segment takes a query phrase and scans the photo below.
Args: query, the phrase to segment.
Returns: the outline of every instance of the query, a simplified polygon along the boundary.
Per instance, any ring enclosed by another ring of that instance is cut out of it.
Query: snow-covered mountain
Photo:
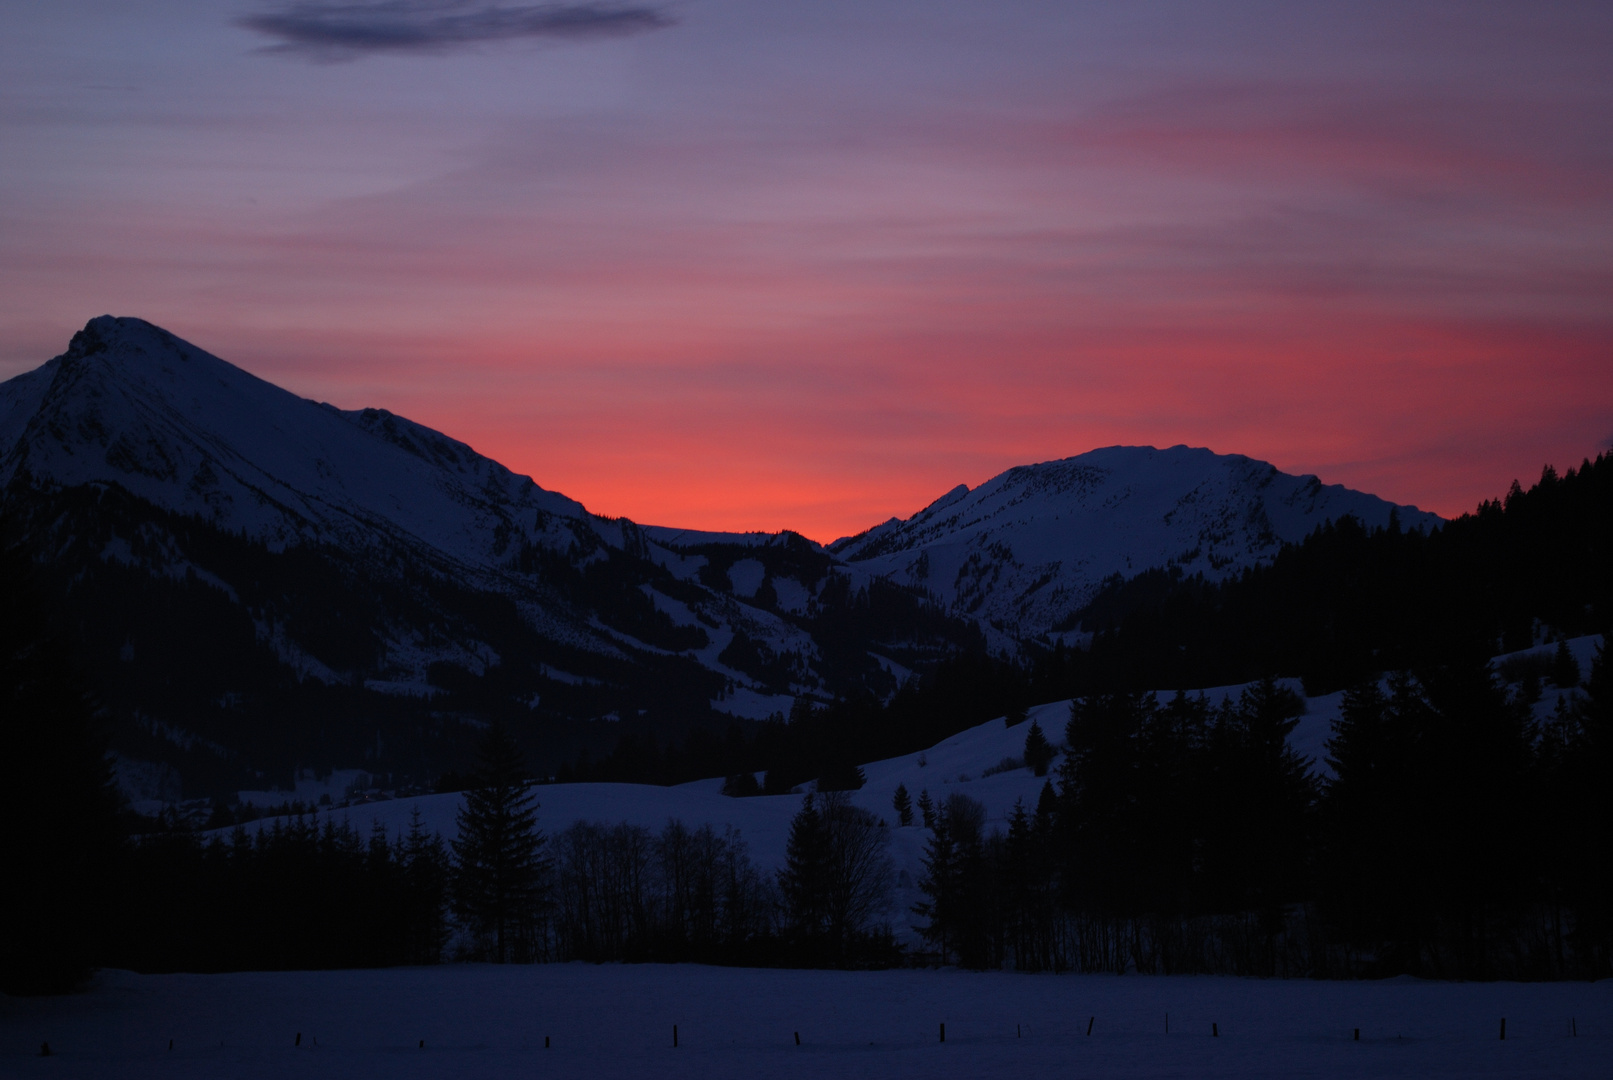
[[[603,753],[629,728],[656,739],[788,711],[795,697],[890,692],[915,656],[941,655],[973,631],[927,614],[918,593],[882,590],[887,638],[877,641],[835,612],[858,599],[828,553],[796,534],[734,535],[642,528],[627,520],[601,517],[437,432],[379,409],[349,411],[296,397],[142,320],[104,316],[91,321],[62,355],[0,387],[0,539],[29,549],[45,577],[51,601],[120,722],[119,752],[134,761],[173,761],[186,776],[217,770],[216,785],[250,786],[251,773],[311,765],[440,769],[478,724],[497,716],[542,730],[556,765],[586,747]]]
[[[1183,446],[1162,449],[1118,446],[1095,450],[1075,457],[1010,469],[972,490],[961,484],[909,519],[896,519],[829,545],[831,553],[872,573],[928,590],[956,613],[973,616],[1011,637],[1032,638],[1063,628],[1109,577],[1169,567],[1215,579],[1272,558],[1284,543],[1297,541],[1327,521],[1353,515],[1369,527],[1385,526],[1394,512],[1404,528],[1429,527],[1441,521],[1436,515],[1304,476],[1285,474],[1265,462]]]
[[[484,722],[501,717],[526,731],[540,767],[611,749],[625,732],[663,740],[789,711],[796,699],[892,693],[909,674],[978,638],[977,619],[1002,646],[1068,621],[1106,577],[1168,565],[1219,575],[1259,561],[1327,519],[1351,513],[1374,525],[1388,520],[1389,503],[1245,459],[1195,450],[1112,449],[1008,472],[973,491],[960,487],[908,521],[893,521],[825,549],[794,534],[726,534],[639,525],[599,516],[440,433],[379,409],[347,410],[299,398],[137,318],[93,318],[62,355],[0,387],[0,541],[31,551],[59,619],[117,723],[117,752],[157,786],[219,791],[285,781],[302,767],[421,773],[450,765]],[[1411,528],[1438,519],[1404,508],[1400,520]]]
[[[311,541],[363,547],[383,536],[423,545],[468,567],[499,567],[520,540],[550,544],[570,542],[577,528],[593,528],[582,505],[542,488],[444,435],[382,410],[344,411],[297,397],[139,319],[102,316],[75,335],[66,354],[0,386],[0,487],[20,478],[58,486],[116,483],[131,494],[177,514],[192,515],[278,548]]]

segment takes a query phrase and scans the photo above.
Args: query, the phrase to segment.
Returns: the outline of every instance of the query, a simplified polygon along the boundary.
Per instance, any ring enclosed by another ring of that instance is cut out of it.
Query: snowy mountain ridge
[[[1439,516],[1305,476],[1294,476],[1248,457],[1183,446],[1167,448],[1114,446],[1060,460],[1013,468],[972,489],[959,485],[910,518],[890,520],[863,533],[835,541],[828,548],[837,557],[900,582],[929,590],[954,612],[978,618],[1012,637],[1033,638],[1061,629],[1111,575],[1129,576],[1155,567],[1171,567],[1217,579],[1272,558],[1285,542],[1296,542],[1325,522],[1353,515],[1369,527],[1385,526],[1393,513],[1406,529],[1438,526]]]
[[[602,755],[624,736],[663,741],[789,711],[796,699],[894,693],[904,672],[960,648],[973,631],[962,621],[935,615],[913,591],[875,590],[882,618],[857,622],[843,614],[867,597],[819,546],[794,533],[738,534],[651,528],[597,515],[443,434],[380,409],[346,410],[300,398],[139,319],[102,316],[90,321],[60,356],[0,386],[0,541],[29,554],[44,594],[112,715],[117,754],[160,786],[212,793],[279,781],[307,764],[419,776],[438,772],[465,754],[478,728],[497,718],[532,733],[534,761],[550,770],[582,751]]]
[[[20,477],[57,486],[113,482],[157,506],[262,540],[277,549],[302,540],[366,547],[376,532],[409,539],[468,566],[496,567],[518,537],[549,544],[562,543],[589,516],[579,503],[547,490],[436,431],[379,409],[346,411],[297,397],[142,320],[101,316],[76,334],[66,354],[0,386],[0,488]]]
[[[91,320],[61,356],[0,386],[0,489],[19,479],[61,487],[112,482],[159,507],[262,540],[275,549],[304,540],[363,549],[380,535],[405,542],[463,570],[499,573],[522,546],[633,549],[688,580],[704,560],[679,553],[714,544],[740,548],[776,546],[783,534],[705,532],[606,519],[432,429],[379,409],[345,410],[297,397],[139,319],[104,316]],[[1261,562],[1326,521],[1352,514],[1370,527],[1385,525],[1393,512],[1407,529],[1438,525],[1438,516],[1246,458],[1182,446],[1165,449],[1115,446],[1060,460],[1012,468],[973,489],[959,484],[918,513],[833,542],[826,549],[860,579],[878,575],[929,592],[958,615],[979,620],[1014,639],[1060,631],[1108,578],[1164,566],[1217,578]],[[752,596],[761,581],[734,579],[740,596]],[[795,582],[780,582],[798,606],[808,599]]]
[[[104,691],[124,760],[178,772],[188,790],[242,790],[313,765],[415,774],[442,767],[493,716],[533,727],[540,765],[608,751],[621,738],[682,739],[690,729],[788,714],[797,699],[892,695],[905,679],[976,641],[980,622],[997,649],[1060,626],[1108,575],[1166,565],[1231,573],[1344,512],[1380,525],[1392,510],[1384,501],[1204,450],[1116,448],[1011,471],[973,490],[961,485],[909,520],[895,520],[826,549],[794,533],[726,533],[652,526],[598,516],[443,434],[380,409],[342,410],[280,389],[140,319],[103,316],[90,321],[58,358],[0,385],[0,503],[9,542],[25,545],[41,568],[61,620],[75,628],[82,666]],[[1407,526],[1438,520],[1409,510]]]

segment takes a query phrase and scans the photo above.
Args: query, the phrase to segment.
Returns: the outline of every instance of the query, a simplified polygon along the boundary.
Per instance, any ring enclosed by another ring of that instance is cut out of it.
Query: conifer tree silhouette
[[[480,746],[474,786],[467,790],[457,820],[460,835],[454,840],[454,911],[475,933],[491,938],[491,958],[498,962],[535,959],[537,925],[546,898],[548,862],[545,852],[545,836],[537,827],[538,802],[528,789],[521,750],[506,729],[496,724],[489,729]]]
[[[1034,775],[1041,777],[1046,776],[1055,752],[1037,722],[1033,720],[1027,733],[1024,749],[1024,760],[1026,765],[1033,769]]]
[[[14,550],[0,552],[0,741],[0,812],[7,826],[0,833],[0,865],[5,867],[8,882],[0,892],[0,991],[13,994],[65,992],[83,980],[95,965],[110,904],[111,879],[118,846],[117,796],[112,786],[104,729],[62,642],[51,635],[28,558]]]
[[[897,814],[899,825],[906,827],[913,825],[913,810],[911,798],[904,784],[899,783],[893,797],[893,808]]]

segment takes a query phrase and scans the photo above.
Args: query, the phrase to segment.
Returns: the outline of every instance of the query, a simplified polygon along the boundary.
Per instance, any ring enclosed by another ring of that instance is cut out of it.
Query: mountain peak
[[[550,514],[574,519],[587,513],[578,503],[543,489],[449,437],[381,410],[344,411],[304,399],[225,361],[142,319],[102,315],[74,335],[66,352],[37,369],[0,385],[0,486],[17,481],[57,488],[113,483],[157,506],[278,545],[312,540],[365,542],[378,531],[422,543],[457,562],[497,566],[508,543],[520,535],[534,539]]]
[[[1325,485],[1313,475],[1294,476],[1248,456],[1179,445],[1163,449],[1150,446],[1109,446],[1071,457],[1011,468],[971,490],[961,484],[909,519],[892,521],[834,543],[829,550],[873,573],[929,590],[958,613],[972,615],[1009,636],[1034,637],[1062,624],[1092,597],[1107,577],[1172,566],[1215,579],[1272,558],[1284,543],[1297,541],[1327,521],[1353,515],[1369,527],[1386,525],[1393,510],[1407,528],[1436,526],[1438,516],[1335,485]]]
[[[235,370],[241,370],[206,353],[158,326],[139,318],[104,315],[90,319],[72,338],[66,351],[55,359],[59,361],[73,361],[95,356],[104,356],[125,364],[149,358],[168,357],[179,359],[203,357]]]
[[[150,337],[171,337],[167,332],[144,320],[131,317],[119,317],[108,314],[92,318],[72,338],[63,358],[75,358],[109,351],[113,341],[133,336]]]

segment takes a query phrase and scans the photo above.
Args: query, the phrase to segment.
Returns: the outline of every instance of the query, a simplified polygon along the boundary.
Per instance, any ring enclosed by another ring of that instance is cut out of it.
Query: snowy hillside
[[[1033,638],[1059,628],[1112,575],[1129,576],[1154,567],[1180,567],[1183,572],[1217,578],[1270,558],[1284,542],[1297,541],[1325,522],[1351,514],[1370,527],[1385,525],[1394,506],[1381,499],[1307,476],[1293,476],[1247,457],[1179,446],[1162,450],[1149,447],[1108,447],[1067,459],[1014,468],[971,490],[961,484],[909,519],[896,519],[828,546],[834,554],[874,572],[929,590],[957,612],[978,617],[1011,637]],[[1412,507],[1399,507],[1398,518],[1406,529],[1436,525],[1440,518]]]
[[[891,804],[898,785],[904,785],[915,801],[925,791],[937,802],[958,791],[985,805],[987,829],[1005,829],[1017,802],[1033,811],[1046,779],[1036,777],[1029,768],[1008,762],[1022,754],[1029,721],[1009,728],[1001,716],[950,737],[924,751],[863,765],[866,785],[849,795],[852,801],[876,814],[891,826],[891,853],[898,873],[891,912],[899,940],[914,940],[906,913],[921,897],[918,887],[927,832],[920,824],[900,828]],[[757,865],[769,871],[782,867],[790,820],[801,807],[801,795],[730,797],[721,794],[722,779],[716,778],[669,787],[637,784],[577,783],[536,787],[542,828],[551,835],[579,821],[636,824],[656,831],[674,817],[692,826],[734,827],[743,836]],[[463,796],[447,794],[355,804],[326,812],[366,833],[378,822],[396,837],[408,828],[412,813],[418,808],[425,826],[450,838],[457,835],[456,817]],[[1341,694],[1312,700],[1289,741],[1322,772],[1321,751],[1337,714]],[[1054,744],[1060,746],[1071,703],[1066,700],[1036,706],[1028,711]],[[1212,705],[1238,695],[1245,687],[1233,686],[1203,691]],[[290,795],[242,792],[243,801],[282,802]],[[1283,684],[1298,694],[1302,691],[1296,679]],[[272,819],[260,819],[248,828],[263,828]]]
[[[919,897],[917,889],[926,832],[920,826],[898,828],[891,802],[898,784],[905,785],[915,800],[923,790],[939,800],[958,790],[986,805],[989,827],[1003,827],[1017,800],[1033,809],[1045,780],[1018,766],[987,777],[986,770],[1022,752],[1028,723],[1009,728],[1000,717],[946,739],[929,750],[864,765],[866,785],[850,795],[853,802],[874,812],[892,826],[892,855],[898,871],[894,910],[904,913]],[[673,786],[603,783],[552,784],[536,788],[542,828],[551,835],[578,821],[635,824],[658,830],[674,817],[691,826],[710,824],[719,831],[732,825],[744,838],[757,865],[771,872],[783,863],[790,822],[801,806],[801,795],[730,797],[721,794],[722,779],[716,778]],[[355,804],[326,812],[366,832],[378,821],[394,836],[407,829],[414,810],[419,808],[425,826],[448,837],[457,836],[456,817],[463,796],[446,794]],[[1069,701],[1045,704],[1029,712],[1057,743],[1068,719]],[[283,802],[290,795],[242,793],[247,800]],[[272,819],[259,819],[248,828],[263,828]],[[906,938],[905,920],[897,918],[898,930]]]
[[[849,794],[853,803],[869,810],[891,825],[891,853],[898,874],[891,912],[899,940],[915,940],[906,914],[921,897],[918,887],[928,832],[920,824],[901,828],[892,807],[899,784],[915,800],[926,791],[936,803],[959,791],[985,806],[987,831],[1005,830],[1017,803],[1033,811],[1044,785],[1057,773],[1058,757],[1046,780],[1019,763],[1031,721],[1035,721],[1060,752],[1072,702],[1064,699],[1029,708],[1027,721],[1008,728],[1002,716],[982,723],[918,752],[862,765],[865,786]],[[540,825],[552,835],[578,821],[633,824],[656,830],[675,818],[691,826],[734,827],[744,836],[756,865],[770,872],[783,866],[790,821],[803,802],[800,794],[735,798],[721,794],[721,777],[673,786],[590,783],[545,785],[534,789],[541,805]],[[366,833],[377,822],[395,837],[405,831],[416,808],[428,828],[450,838],[457,835],[456,817],[463,796],[444,794],[343,806],[326,812]],[[1325,747],[1341,714],[1343,692],[1307,698],[1298,679],[1278,680],[1304,703],[1304,710],[1287,742],[1320,778],[1331,778]],[[1569,651],[1587,672],[1604,640],[1592,634],[1567,641]],[[1243,693],[1247,684],[1193,691],[1215,708]],[[1572,702],[1582,690],[1555,690],[1533,705],[1537,719],[1547,719],[1560,696]],[[270,804],[286,801],[290,794],[241,792],[242,801]],[[272,819],[260,819],[249,828],[263,828]],[[1155,699],[1163,706],[1170,695],[1158,692]],[[1544,657],[1555,645],[1536,650]]]

